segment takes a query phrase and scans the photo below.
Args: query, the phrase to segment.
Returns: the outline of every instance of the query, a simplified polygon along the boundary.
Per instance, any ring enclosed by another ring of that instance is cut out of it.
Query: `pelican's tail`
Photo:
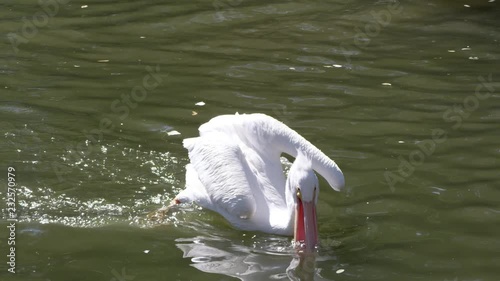
[[[192,138],[187,138],[183,140],[183,143],[184,149],[185,147],[188,151],[192,150],[192,149],[194,146],[199,137],[194,137]]]
[[[199,179],[198,175],[192,164],[186,164],[186,175],[185,179],[186,181],[186,185],[185,189],[178,194],[175,199],[179,200],[182,203],[191,203],[193,202],[203,207],[208,208],[212,205],[209,197],[207,193],[205,188]]]

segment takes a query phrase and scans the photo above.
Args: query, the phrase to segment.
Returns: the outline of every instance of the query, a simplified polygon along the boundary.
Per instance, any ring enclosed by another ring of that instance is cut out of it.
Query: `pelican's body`
[[[344,184],[344,177],[336,163],[293,130],[277,120],[264,114],[239,114],[234,115],[221,115],[200,126],[200,136],[183,140],[183,144],[189,153],[190,163],[186,167],[186,187],[176,198],[176,202],[192,202],[219,213],[237,228],[284,235],[293,235],[297,212],[306,215],[308,210],[298,211],[297,200],[311,203],[315,206],[319,190],[318,181],[313,169],[323,176],[335,190],[340,190]],[[283,152],[296,158],[286,180],[280,159]],[[315,224],[315,208],[310,210]]]

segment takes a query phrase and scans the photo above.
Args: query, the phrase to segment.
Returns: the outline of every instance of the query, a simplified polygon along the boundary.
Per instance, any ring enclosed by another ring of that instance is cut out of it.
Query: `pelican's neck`
[[[295,203],[293,197],[293,191],[289,187],[287,183],[285,193],[286,200],[286,204],[285,208],[278,209],[274,210],[270,213],[269,221],[272,228],[275,234],[284,235],[293,235],[294,231],[295,215]]]
[[[340,169],[335,162],[328,157],[322,152],[299,134],[281,122],[271,117],[264,114],[252,114],[244,115],[224,115],[216,117],[199,128],[201,135],[212,132],[229,132],[238,134],[238,139],[243,141],[247,145],[251,146],[256,150],[266,154],[275,159],[279,159],[280,153],[286,153],[296,158],[299,149],[312,161],[312,168],[327,180],[331,187],[338,191],[342,189],[344,185],[344,177]],[[267,141],[265,147],[262,146],[263,140]]]
[[[296,158],[300,150],[305,156],[311,160],[311,165],[313,170],[317,171],[320,175],[324,177],[332,188],[338,191],[344,187],[344,177],[342,172],[335,162],[327,156],[320,150],[296,132],[281,122],[270,117],[266,116],[268,118],[266,131],[271,142],[271,147],[280,152],[284,152]]]
[[[289,180],[290,174],[289,172],[286,182],[285,188],[286,212],[287,213],[286,220],[286,228],[290,234],[293,234],[294,229],[295,217],[295,213],[296,193],[295,188],[291,185]]]
[[[270,214],[271,216],[270,221],[277,234],[289,235],[293,235],[294,231],[295,215],[296,205],[296,187],[291,179],[294,177],[295,169],[296,171],[301,161],[298,156],[293,163],[289,171],[288,176],[285,183],[284,197],[285,203],[285,208],[280,209],[276,210]]]

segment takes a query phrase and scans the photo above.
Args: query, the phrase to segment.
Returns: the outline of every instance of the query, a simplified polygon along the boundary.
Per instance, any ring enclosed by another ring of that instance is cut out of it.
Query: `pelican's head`
[[[288,186],[290,197],[293,197],[295,211],[294,232],[294,242],[306,251],[313,251],[318,243],[317,221],[316,212],[316,207],[319,191],[319,185],[318,180],[311,166],[311,160],[299,153],[290,170],[288,176]]]

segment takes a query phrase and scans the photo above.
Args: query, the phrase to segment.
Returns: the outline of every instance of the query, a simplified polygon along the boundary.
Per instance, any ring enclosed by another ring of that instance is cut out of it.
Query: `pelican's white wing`
[[[200,201],[196,202],[205,207],[221,213],[227,217],[235,216],[235,218],[249,218],[255,212],[255,200],[250,186],[255,183],[255,177],[247,171],[245,159],[239,146],[233,142],[228,141],[226,138],[215,135],[210,137],[201,137],[186,139],[184,141],[184,146],[188,149],[192,167],[191,174],[186,176],[186,186],[194,192],[201,192],[200,200],[206,200],[206,202]],[[190,197],[198,197],[198,194],[189,194]]]

